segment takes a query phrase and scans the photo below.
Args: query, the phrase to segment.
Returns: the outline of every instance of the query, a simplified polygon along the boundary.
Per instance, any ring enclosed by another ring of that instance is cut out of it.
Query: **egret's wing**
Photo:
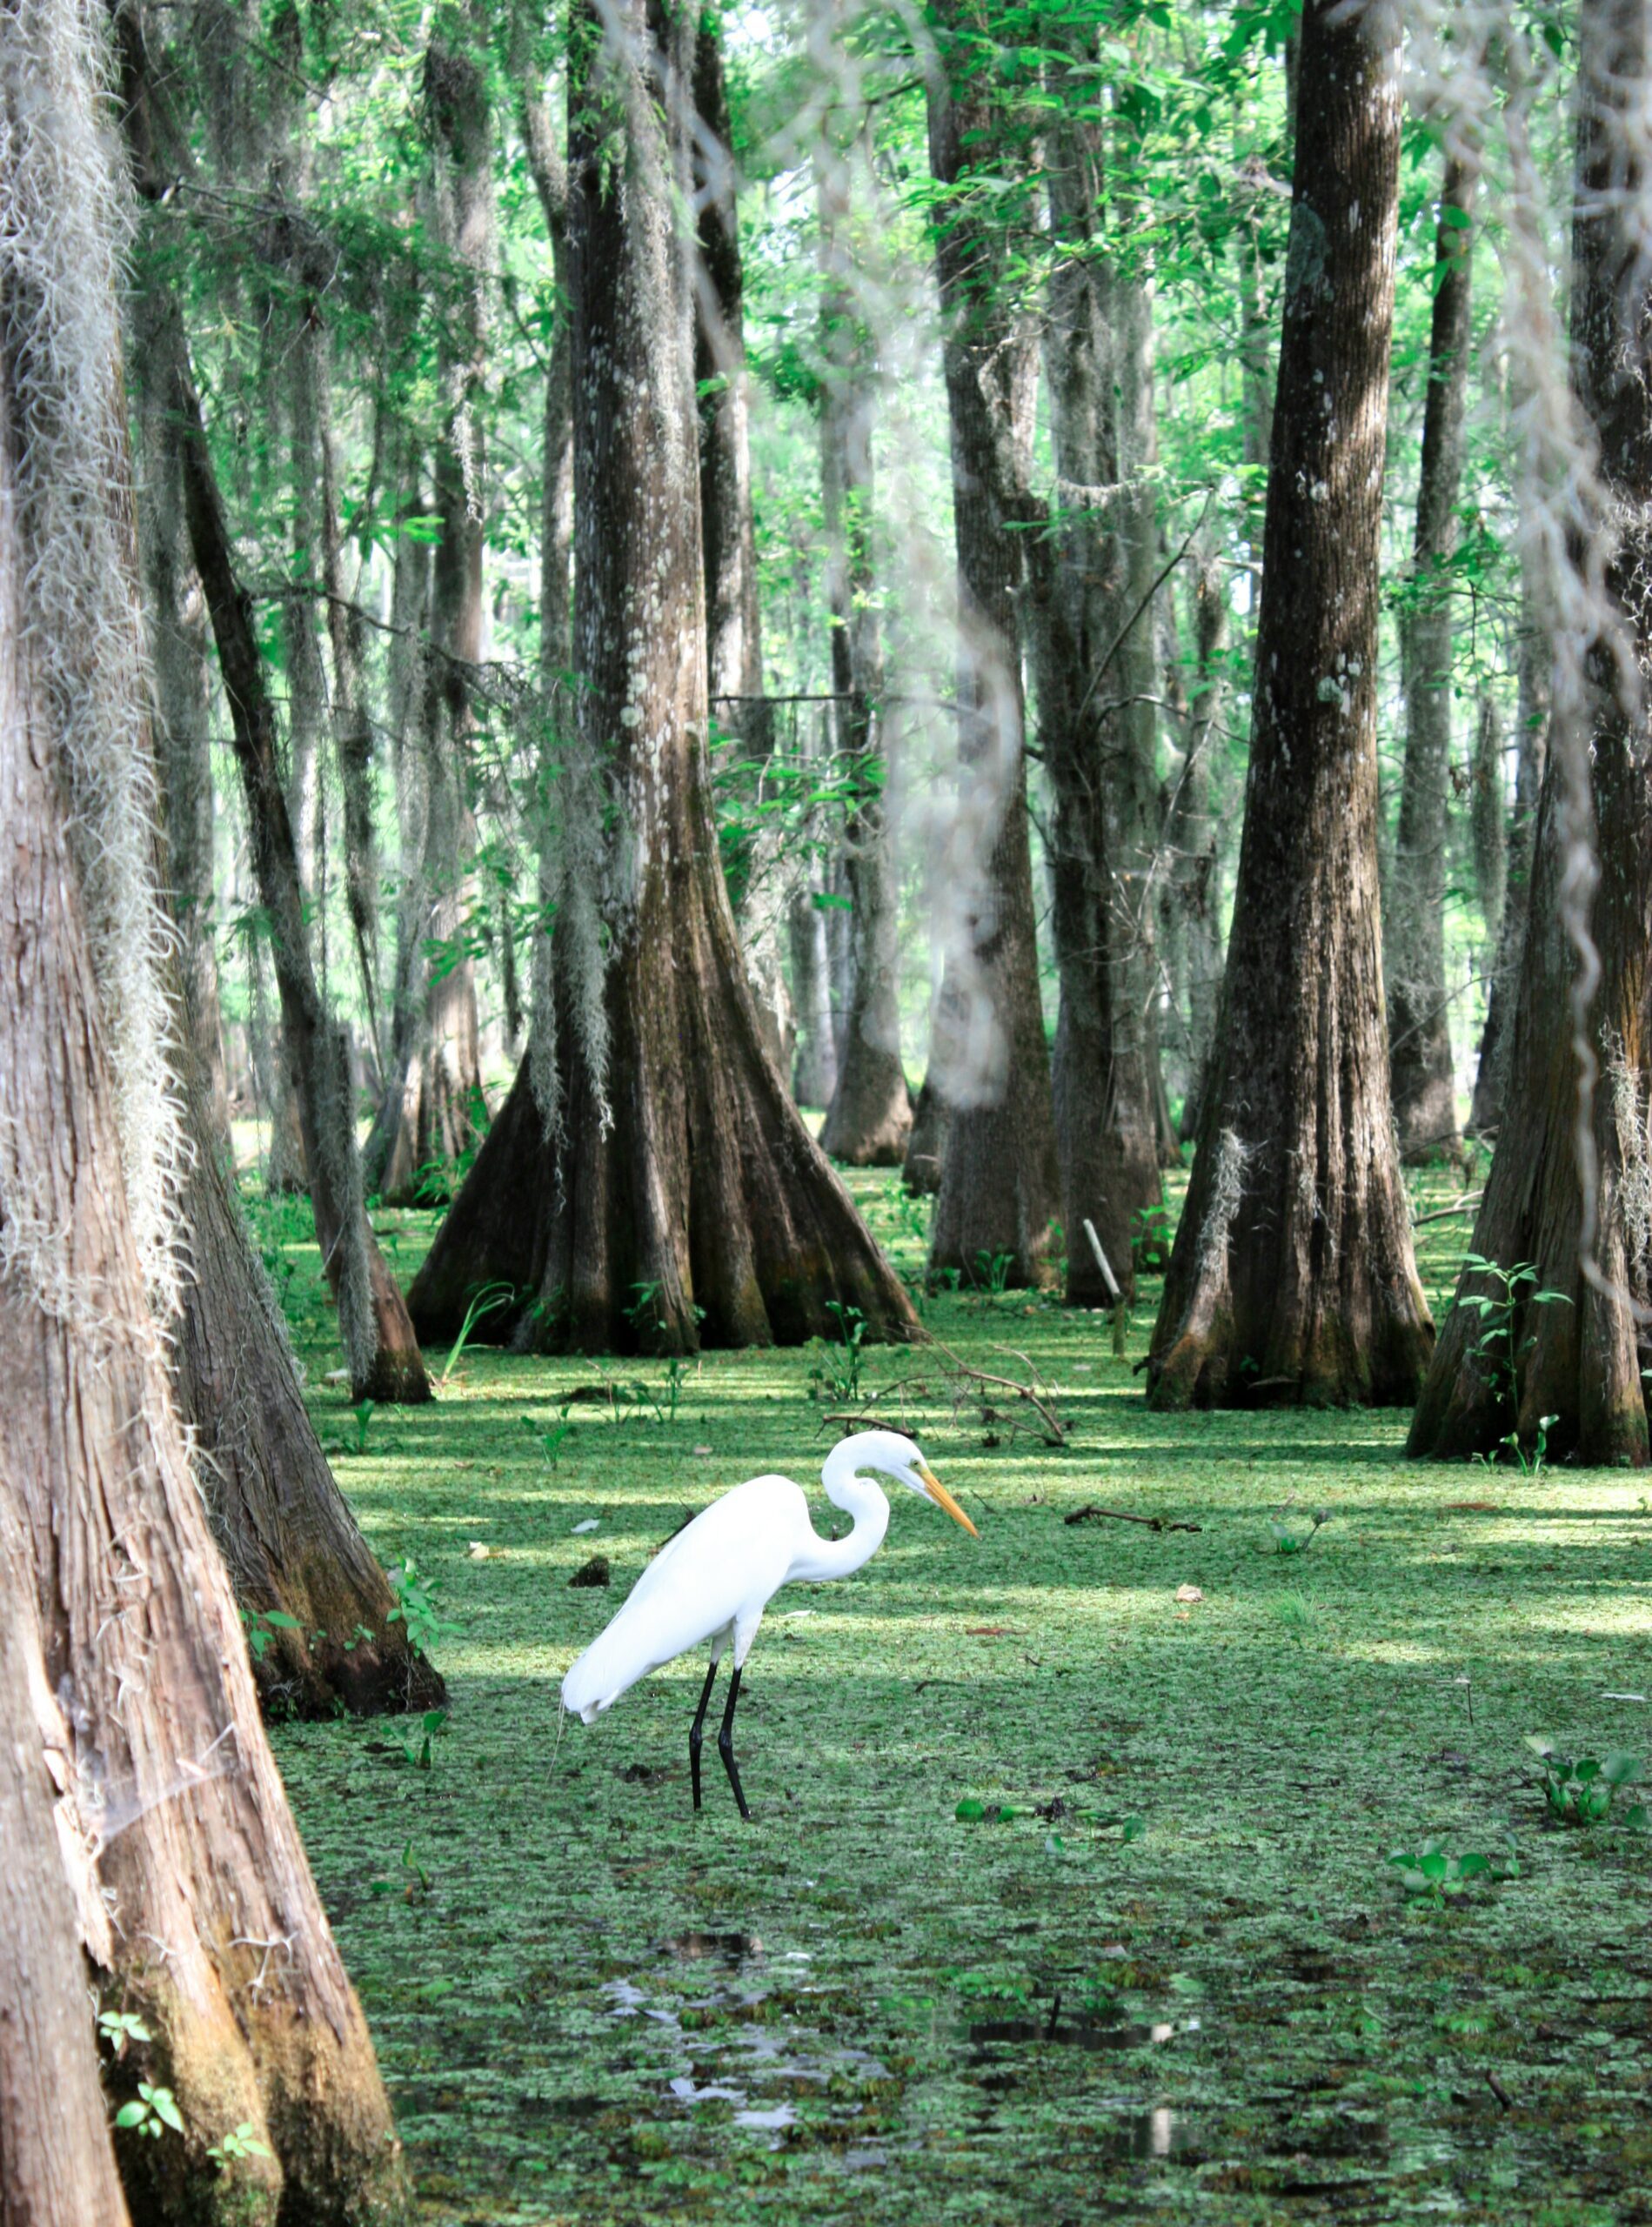
[[[806,1501],[797,1486],[780,1477],[760,1477],[732,1489],[697,1516],[668,1542],[645,1569],[614,1617],[573,1665],[563,1683],[564,1702],[580,1714],[606,1707],[638,1679],[757,1613],[783,1580],[796,1547],[798,1526],[808,1527]]]

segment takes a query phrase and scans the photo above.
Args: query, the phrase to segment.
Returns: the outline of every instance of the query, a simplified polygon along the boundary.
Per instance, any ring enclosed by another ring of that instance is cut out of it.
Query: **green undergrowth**
[[[755,1822],[741,1824],[708,1742],[706,1811],[691,1812],[686,1735],[704,1666],[687,1661],[645,1682],[593,1729],[558,1722],[558,1677],[683,1516],[744,1476],[778,1468],[811,1484],[834,1433],[821,1423],[822,1353],[709,1354],[670,1393],[665,1363],[518,1359],[471,1346],[433,1408],[351,1414],[301,1214],[258,1215],[287,1294],[318,1422],[376,1552],[431,1582],[451,1706],[435,1738],[391,1722],[277,1727],[276,1746],[330,1912],[368,2016],[431,2227],[683,2220],[883,2223],[1513,2219],[1568,2226],[1652,2219],[1652,1836],[1551,1820],[1528,1734],[1577,1756],[1651,1750],[1649,1691],[1652,1528],[1643,1482],[1620,1474],[1407,1466],[1402,1414],[1147,1414],[1140,1394],[1151,1288],[1115,1360],[1109,1321],[1013,1294],[932,1300],[930,1325],[966,1361],[1012,1376],[1040,1370],[1071,1435],[1054,1448],[932,1382],[908,1411],[929,1459],[980,1527],[980,1542],[900,1492],[885,1550],[855,1579],[778,1598],[747,1665],[738,1746]],[[918,1266],[920,1220],[882,1174],[851,1180],[903,1267]],[[1437,1304],[1472,1224],[1425,1224],[1425,1271]],[[1451,1859],[1450,1892],[1410,1892],[1392,1854],[1435,1847]],[[404,1279],[428,1242],[431,1216],[378,1217]],[[913,1355],[880,1348],[863,1356],[862,1394],[914,1369]],[[569,1582],[600,1555],[612,1587]]]

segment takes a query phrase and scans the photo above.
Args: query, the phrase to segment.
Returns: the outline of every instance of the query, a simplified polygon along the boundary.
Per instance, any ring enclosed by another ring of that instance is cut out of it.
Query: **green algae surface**
[[[1152,1287],[1116,1359],[1107,1320],[1013,1294],[931,1300],[930,1327],[982,1369],[1048,1379],[1068,1442],[1048,1447],[1011,1401],[966,1397],[912,1353],[870,1352],[862,1391],[920,1375],[889,1402],[980,1528],[980,1542],[900,1492],[885,1549],[854,1579],[778,1596],[747,1664],[736,1741],[754,1822],[743,1825],[707,1743],[705,1811],[692,1813],[686,1735],[705,1666],[687,1660],[645,1682],[593,1728],[558,1721],[558,1678],[670,1531],[732,1482],[774,1468],[812,1486],[833,1437],[822,1351],[709,1354],[672,1387],[665,1363],[463,1354],[435,1408],[357,1417],[324,1375],[338,1361],[308,1232],[291,1209],[258,1212],[292,1314],[318,1422],[377,1554],[436,1578],[451,1707],[421,1769],[415,1729],[393,1720],[275,1727],[276,1749],[329,1911],[370,2021],[428,2227],[674,2221],[890,2223],[1492,2219],[1570,2226],[1652,2219],[1652,1836],[1548,1822],[1528,1733],[1575,1751],[1652,1753],[1652,1521],[1644,1480],[1620,1473],[1407,1465],[1401,1413],[1148,1415],[1140,1389]],[[1512,1869],[1435,1904],[1407,1899],[1389,1853],[1432,1839]],[[916,1214],[884,1175],[851,1180],[903,1267],[922,1258]],[[379,1217],[404,1278],[428,1241],[428,1216]],[[1437,1307],[1468,1223],[1423,1229]],[[611,1564],[612,1588],[569,1582],[597,1554]]]

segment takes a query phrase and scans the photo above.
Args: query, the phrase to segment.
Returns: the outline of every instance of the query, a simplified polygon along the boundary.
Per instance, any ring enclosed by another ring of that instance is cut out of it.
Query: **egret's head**
[[[976,1527],[931,1470],[916,1442],[900,1433],[880,1431],[860,1434],[849,1442],[853,1447],[856,1468],[876,1468],[941,1508],[973,1535],[979,1537]]]

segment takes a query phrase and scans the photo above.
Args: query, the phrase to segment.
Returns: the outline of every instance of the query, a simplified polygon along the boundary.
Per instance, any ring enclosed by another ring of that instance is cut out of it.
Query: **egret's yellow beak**
[[[918,1474],[926,1492],[935,1503],[970,1533],[972,1536],[980,1537],[976,1528],[959,1504],[926,1464],[919,1463]]]

